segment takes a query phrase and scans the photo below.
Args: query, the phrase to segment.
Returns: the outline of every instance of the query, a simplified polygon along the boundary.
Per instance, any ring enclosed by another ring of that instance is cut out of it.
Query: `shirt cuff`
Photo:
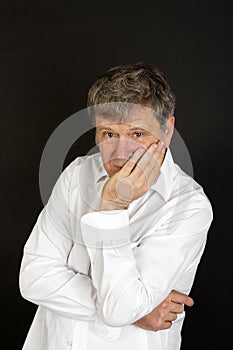
[[[131,243],[130,239],[129,228],[129,218],[127,210],[111,210],[105,211],[93,212],[83,215],[81,219],[81,228],[84,242],[86,246],[94,248],[115,248],[127,245]]]

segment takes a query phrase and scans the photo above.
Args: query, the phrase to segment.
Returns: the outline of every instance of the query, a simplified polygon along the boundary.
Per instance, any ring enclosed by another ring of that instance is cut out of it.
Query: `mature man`
[[[186,174],[174,163],[169,147],[173,132],[175,120],[174,116],[175,98],[163,73],[155,67],[141,63],[112,67],[94,83],[88,92],[88,110],[96,125],[96,139],[100,152],[90,156],[78,157],[65,169],[57,181],[50,198],[40,215],[25,246],[20,273],[20,289],[23,297],[39,306],[24,345],[23,350],[56,350],[71,349],[75,350],[118,349],[150,350],[155,349],[176,350],[180,348],[181,339],[180,334],[184,317],[184,305],[192,306],[193,300],[188,296],[205,246],[207,234],[213,217],[210,203],[199,184]]]

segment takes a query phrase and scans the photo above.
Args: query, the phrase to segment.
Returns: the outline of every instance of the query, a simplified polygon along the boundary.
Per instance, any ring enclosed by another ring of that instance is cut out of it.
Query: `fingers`
[[[170,302],[169,309],[171,312],[179,314],[183,312],[184,310],[184,306],[182,304],[173,302]]]
[[[194,300],[192,298],[185,294],[178,292],[174,290],[169,294],[169,300],[175,303],[183,304],[190,307],[193,306],[194,302]]]
[[[182,304],[188,305],[186,306],[192,307],[194,305],[194,301],[191,297],[187,296],[186,301]]]
[[[164,156],[166,148],[162,142],[161,141],[157,144],[152,144],[148,149],[141,157],[138,161],[131,175],[135,178],[139,178],[141,176],[146,177],[148,179],[150,176],[155,170],[155,169],[159,169],[162,163]]]
[[[162,142],[157,143],[159,144],[152,144],[145,152],[145,149],[141,147],[136,150],[116,175],[115,178],[119,183],[117,192],[122,193],[116,197],[118,197],[129,203],[134,199],[138,198],[148,191],[151,185],[156,181],[159,176],[160,172],[160,168],[163,160],[166,148]],[[127,190],[125,194],[125,187],[130,189],[130,197]],[[126,186],[122,186],[125,184],[121,180],[123,179],[127,180]]]
[[[123,177],[125,177],[129,176],[136,164],[139,160],[141,156],[145,153],[146,150],[142,148],[138,148],[132,155],[124,165],[120,171]]]
[[[161,329],[168,329],[172,327],[172,322],[170,321],[166,321],[165,320],[164,325]]]
[[[177,314],[175,313],[170,312],[167,317],[165,322],[168,321],[172,322],[176,320],[177,318]]]
[[[154,143],[147,149],[141,147],[136,150],[124,165],[120,171],[122,176],[125,177],[129,176],[133,170],[133,172],[135,177],[136,177],[140,176],[143,172],[144,175],[148,177],[151,172],[155,167],[159,167],[161,164],[164,157],[164,155],[166,148],[163,142],[159,141],[160,142],[156,144]]]
[[[149,175],[147,170],[152,170],[156,167],[160,167],[162,162],[165,150],[164,144],[161,141],[157,144],[153,144],[148,148],[147,152],[145,152],[137,164],[137,168],[134,170],[139,172],[139,174],[141,173],[145,173],[145,175]]]

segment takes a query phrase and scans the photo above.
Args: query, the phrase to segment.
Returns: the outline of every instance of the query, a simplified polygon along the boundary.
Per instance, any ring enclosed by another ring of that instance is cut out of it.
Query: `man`
[[[184,305],[192,306],[193,300],[188,296],[205,246],[207,234],[213,217],[211,206],[201,186],[185,173],[174,163],[169,147],[174,128],[174,118],[175,98],[163,73],[155,67],[141,63],[112,67],[94,83],[88,92],[88,110],[96,125],[96,140],[101,152],[90,156],[76,158],[64,171],[59,178],[47,204],[40,214],[25,247],[20,272],[20,289],[23,297],[39,306],[22,350],[96,349],[175,350],[180,349],[181,339],[180,334],[184,317]]]

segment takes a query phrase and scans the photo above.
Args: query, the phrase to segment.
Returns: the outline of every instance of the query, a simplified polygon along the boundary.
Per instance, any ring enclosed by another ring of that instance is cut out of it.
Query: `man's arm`
[[[96,313],[96,292],[89,277],[69,269],[67,265],[67,260],[73,244],[71,237],[68,200],[68,191],[70,184],[71,165],[64,170],[59,178],[52,192],[50,199],[40,214],[34,227],[25,245],[24,252],[21,264],[19,279],[20,290],[23,297],[33,303],[44,306],[65,317],[81,320],[92,320]]]
[[[206,209],[200,209],[196,210],[191,208],[184,217],[182,212],[180,217],[181,223],[176,229],[175,235],[159,236],[159,228],[150,236],[142,240],[139,246],[132,248],[129,236],[128,214],[126,210],[122,211],[98,212],[85,214],[81,220],[83,239],[87,247],[91,262],[93,284],[96,288],[99,307],[99,315],[109,326],[122,326],[131,324],[148,314],[166,298],[175,287],[178,282],[190,269],[195,270],[201,258],[205,245],[207,232],[211,222],[211,213]],[[191,285],[187,285],[187,290],[191,290]],[[175,220],[180,220],[176,216]]]
[[[93,283],[97,290],[98,301],[100,305],[99,314],[106,323],[113,326],[121,326],[131,324],[148,314],[164,300],[182,277],[191,270],[195,270],[199,262],[204,249],[208,230],[212,219],[212,213],[211,208],[206,208],[200,204],[191,203],[184,213],[182,200],[176,216],[168,217],[169,225],[174,227],[172,235],[163,234],[168,224],[162,217],[161,224],[157,223],[155,231],[143,239],[138,247],[132,248],[130,238],[128,213],[126,209],[130,199],[130,193],[133,193],[133,199],[138,198],[146,192],[148,186],[145,182],[145,177],[149,181],[157,175],[151,172],[159,169],[158,165],[153,163],[153,157],[149,156],[134,166],[136,162],[128,161],[120,171],[112,176],[105,185],[102,194],[101,211],[84,215],[81,220],[82,233],[91,261]],[[160,154],[157,158],[161,157],[161,146],[156,149]],[[144,165],[148,169],[143,171]],[[137,175],[133,174],[136,169]],[[188,284],[187,289],[192,287]],[[150,166],[151,171],[147,171]]]

